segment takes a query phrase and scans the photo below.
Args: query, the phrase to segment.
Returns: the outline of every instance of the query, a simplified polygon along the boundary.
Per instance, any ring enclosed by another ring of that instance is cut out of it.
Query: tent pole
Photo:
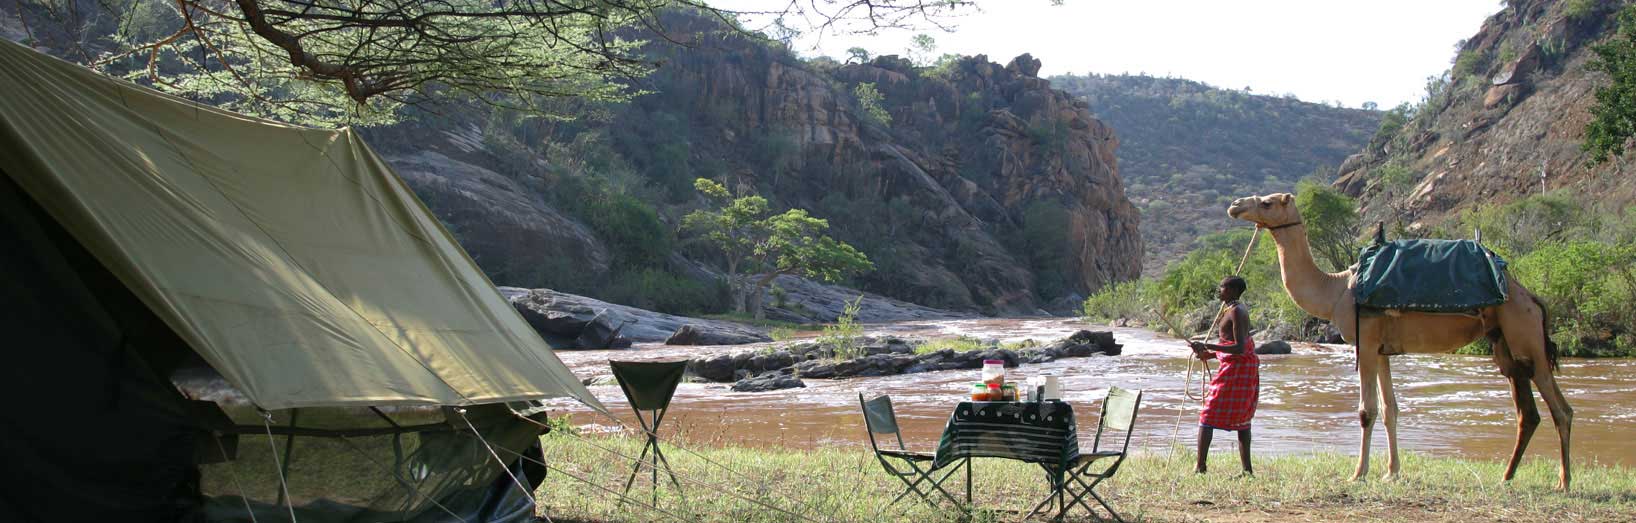
[[[295,433],[292,432],[286,436],[286,443],[284,451],[284,458],[281,464],[281,476],[287,477],[289,474],[289,468],[293,460],[292,455]],[[297,424],[299,409],[290,409],[290,427],[295,428]],[[277,504],[283,504],[285,501],[284,497],[286,493],[281,491]]]
[[[281,490],[281,495],[285,500],[285,505],[288,510],[290,517],[292,523],[298,522],[293,509],[293,499],[290,499],[286,477],[284,473],[282,461],[279,456],[278,449],[273,435],[271,430],[272,416],[270,412],[258,408],[263,419],[264,427],[272,454],[279,473],[279,478]]]

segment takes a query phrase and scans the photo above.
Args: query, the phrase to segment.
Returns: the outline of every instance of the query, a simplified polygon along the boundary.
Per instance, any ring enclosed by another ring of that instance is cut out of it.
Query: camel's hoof
[[[1355,482],[1362,482],[1366,481],[1365,473],[1355,473],[1348,481]]]
[[[1401,477],[1398,473],[1394,472],[1389,472],[1381,477],[1381,481],[1386,482],[1395,482]]]

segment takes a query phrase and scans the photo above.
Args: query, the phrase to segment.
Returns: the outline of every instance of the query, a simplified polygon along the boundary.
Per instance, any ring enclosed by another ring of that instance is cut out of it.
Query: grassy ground
[[[1555,462],[1530,459],[1512,484],[1500,484],[1501,463],[1409,455],[1403,464],[1404,478],[1394,482],[1348,482],[1354,459],[1334,453],[1258,458],[1255,478],[1237,478],[1236,452],[1218,445],[1209,475],[1194,476],[1188,451],[1132,457],[1099,491],[1131,522],[1364,521],[1468,522],[1473,521],[1636,521],[1636,469],[1579,464],[1571,493],[1555,492]],[[686,445],[694,452],[666,446],[666,456],[678,472],[687,497],[684,503],[667,484],[660,489],[658,507],[668,514],[630,504],[616,508],[617,497],[602,489],[620,490],[629,471],[629,460],[611,452],[634,456],[641,448],[636,440],[624,437],[552,435],[545,438],[545,455],[553,469],[539,490],[542,505],[553,520],[578,522],[682,520],[720,522],[824,521],[960,521],[956,513],[906,501],[887,506],[902,486],[885,474],[867,451],[849,448],[791,449],[712,448],[707,445]],[[1046,491],[1037,466],[986,458],[974,464],[974,505],[980,508],[969,521],[1017,521]],[[650,502],[647,476],[632,489],[633,498]],[[963,496],[963,482],[958,474],[945,485],[958,497]],[[1071,513],[1068,521],[1095,521],[1079,509]]]

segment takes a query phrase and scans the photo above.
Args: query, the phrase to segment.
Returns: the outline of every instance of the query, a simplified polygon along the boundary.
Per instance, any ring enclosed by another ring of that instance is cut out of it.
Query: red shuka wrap
[[[1200,416],[1200,424],[1211,428],[1236,431],[1249,428],[1257,407],[1259,396],[1259,360],[1254,351],[1254,340],[1249,339],[1244,354],[1231,354],[1217,351],[1213,353],[1221,364],[1210,384]],[[1235,345],[1235,341],[1222,334],[1220,345]]]

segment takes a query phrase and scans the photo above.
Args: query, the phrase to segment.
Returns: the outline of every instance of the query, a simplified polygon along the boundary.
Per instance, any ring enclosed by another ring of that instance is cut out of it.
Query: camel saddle
[[[1507,299],[1506,262],[1474,240],[1444,240],[1426,239],[1383,241],[1378,236],[1376,242],[1361,251],[1352,290],[1361,316],[1388,310],[1440,313],[1467,312],[1504,303]]]

